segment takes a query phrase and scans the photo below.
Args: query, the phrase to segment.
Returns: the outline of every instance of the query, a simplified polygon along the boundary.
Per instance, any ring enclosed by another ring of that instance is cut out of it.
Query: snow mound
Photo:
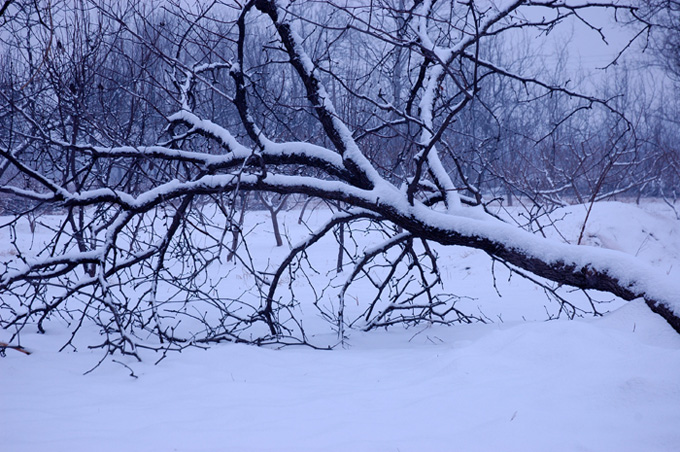
[[[635,205],[621,202],[600,202],[594,204],[588,215],[588,205],[576,205],[557,209],[550,217],[555,223],[545,228],[546,234],[553,237],[558,237],[573,244],[577,243],[583,229],[581,244],[621,251],[639,258],[649,263],[670,275],[676,273],[680,276],[680,240],[680,221],[672,217],[659,212],[649,212]]]
[[[300,348],[275,350],[236,345],[215,346],[206,351],[191,349],[168,357],[155,367],[151,362],[130,363],[139,379],[127,378],[128,369],[108,361],[92,375],[80,375],[95,359],[90,352],[56,353],[55,337],[33,336],[34,355],[9,354],[2,360],[0,450],[19,452],[40,450],[79,451],[253,451],[531,451],[672,452],[680,442],[680,336],[641,303],[635,302],[601,319],[430,328],[414,337],[411,329],[363,334],[350,349],[324,352]]]
[[[0,451],[25,452],[40,450],[79,452],[226,451],[469,451],[521,451],[676,452],[680,441],[680,337],[639,299],[601,317],[570,321],[530,322],[513,321],[445,327],[435,325],[352,334],[348,347],[327,352],[291,347],[276,350],[229,344],[171,354],[154,366],[157,356],[148,356],[141,364],[128,357],[117,356],[86,376],[82,375],[100,360],[100,352],[81,347],[77,353],[57,351],[69,338],[68,328],[56,325],[43,335],[25,334],[21,344],[34,353],[29,356],[10,350],[0,360]],[[595,204],[584,230],[584,244],[616,249],[639,257],[672,274],[680,255],[679,222],[620,202]],[[506,296],[495,298],[491,280],[480,268],[487,264],[482,253],[453,248],[439,251],[445,277],[457,282],[457,289],[480,289],[472,302],[487,313],[495,309],[502,318],[523,319],[530,305],[542,310],[545,294],[508,278],[502,287]],[[550,233],[576,243],[586,215],[586,206],[574,206],[557,211]],[[253,252],[268,257],[278,253],[266,235]],[[99,330],[83,326],[84,344],[100,342]],[[288,231],[293,238],[306,233],[294,214]]]

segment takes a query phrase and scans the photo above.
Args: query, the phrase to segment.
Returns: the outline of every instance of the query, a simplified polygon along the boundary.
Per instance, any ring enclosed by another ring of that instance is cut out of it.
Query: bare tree
[[[443,293],[434,243],[475,248],[546,288],[545,280],[582,289],[602,290],[628,300],[640,297],[680,332],[675,294],[658,274],[621,253],[554,243],[492,216],[485,194],[463,168],[464,151],[447,139],[454,125],[479,101],[487,83],[499,77],[527,87],[534,98],[561,96],[570,101],[559,124],[593,108],[622,125],[608,140],[610,152],[627,139],[628,121],[610,100],[584,95],[562,84],[508,68],[485,56],[484,48],[517,29],[532,28],[548,31],[570,18],[588,23],[581,13],[586,7],[633,13],[636,7],[596,2],[515,1],[503,3],[440,1],[354,3],[253,1],[183,11],[169,7],[163,15],[147,14],[138,3],[125,11],[88,4],[88,15],[73,9],[84,25],[69,78],[41,69],[29,85],[45,84],[42,102],[58,101],[48,119],[31,109],[32,98],[13,99],[23,81],[14,82],[14,90],[0,95],[17,124],[11,138],[0,142],[3,176],[0,193],[61,212],[65,218],[39,253],[15,244],[16,258],[1,264],[2,326],[18,330],[36,320],[39,330],[53,313],[68,313],[75,333],[83,322],[96,322],[104,334],[103,349],[137,356],[139,348],[166,350],[225,340],[255,343],[309,343],[299,314],[300,298],[283,277],[306,278],[306,251],[339,227],[343,232],[343,249],[351,258],[343,283],[313,288],[314,304],[344,340],[348,326],[370,329],[399,323],[476,321],[477,315],[456,308],[458,297]],[[273,270],[255,269],[245,233],[235,259],[251,275],[254,289],[242,294],[229,294],[222,278],[210,278],[208,269],[233,252],[224,239],[234,228],[239,193],[302,194],[345,206],[295,247]],[[129,127],[138,132],[120,134],[112,116],[91,106],[106,73],[97,57],[118,55],[112,95],[125,93],[131,103]],[[373,291],[360,317],[346,318],[347,290],[359,279],[366,279]],[[136,120],[135,99],[150,110],[147,122]],[[123,43],[146,55],[138,60],[125,51],[113,52]],[[583,199],[595,199],[602,185],[583,189]],[[475,163],[490,160],[483,147],[476,147]],[[0,227],[12,230],[22,217],[21,212]],[[371,244],[365,244],[355,231],[371,231]],[[333,290],[336,303],[323,305],[322,298]],[[134,84],[125,85],[125,78],[134,75]],[[114,177],[116,166],[127,171]],[[159,117],[164,123],[151,131]],[[66,308],[77,300],[79,308]]]

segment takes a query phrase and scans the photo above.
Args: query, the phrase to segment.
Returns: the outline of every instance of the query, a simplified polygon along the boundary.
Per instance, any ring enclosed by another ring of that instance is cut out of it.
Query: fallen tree
[[[456,152],[446,140],[450,126],[477,99],[487,79],[504,77],[545,96],[565,96],[576,101],[573,111],[596,109],[616,117],[626,135],[630,123],[608,102],[503,67],[482,57],[485,43],[512,30],[534,27],[550,29],[571,16],[586,23],[579,13],[586,7],[631,11],[620,4],[514,1],[500,5],[452,2],[450,11],[438,2],[423,1],[383,8],[324,4],[328,17],[271,0],[248,1],[233,20],[211,18],[206,11],[196,12],[173,33],[170,18],[148,18],[143,28],[137,10],[114,12],[91,6],[108,28],[74,46],[67,61],[74,71],[58,74],[59,58],[47,56],[44,74],[25,81],[35,94],[19,89],[1,93],[12,126],[0,149],[1,192],[27,205],[3,221],[2,228],[12,232],[22,218],[48,207],[64,218],[38,253],[15,242],[15,258],[1,264],[2,326],[17,332],[35,321],[40,332],[51,315],[67,312],[76,332],[86,320],[101,326],[105,351],[137,355],[137,349],[170,350],[224,340],[254,343],[309,343],[295,309],[299,300],[279,296],[284,274],[305,278],[299,263],[308,248],[335,231],[370,228],[384,240],[356,252],[332,310],[320,309],[343,339],[347,324],[368,329],[400,322],[470,322],[476,316],[457,310],[437,288],[441,280],[430,242],[476,248],[531,279],[532,275],[563,285],[608,292],[627,300],[641,298],[680,333],[680,306],[674,285],[630,256],[607,250],[557,243],[508,224],[493,215],[480,189],[467,177]],[[293,249],[275,270],[264,273],[253,267],[244,234],[240,254],[230,249],[226,235],[241,234],[237,198],[244,192],[298,194],[334,202],[343,208]],[[233,255],[252,276],[258,302],[247,301],[243,294],[223,295],[219,281],[208,281],[205,268],[221,262],[224,252]],[[390,68],[366,67],[359,78],[353,70],[333,69],[334,57],[350,65],[351,46],[368,40],[383,61],[396,61]],[[369,278],[376,291],[359,321],[344,318],[346,289],[361,276]],[[127,84],[124,74],[104,71],[96,62],[114,56],[137,73],[135,84]],[[137,42],[137,50],[172,72],[159,73],[117,44],[126,40]],[[171,79],[177,96],[175,102],[147,93],[165,77]],[[113,108],[111,99],[104,101],[105,83],[112,83],[111,93],[127,93],[130,103]],[[116,111],[128,111],[136,135],[120,133]],[[138,119],[129,108],[153,107],[163,114]],[[371,153],[373,143],[386,137],[392,152]],[[350,99],[362,106],[346,115],[335,106]],[[181,315],[202,325],[192,332],[179,326]],[[147,126],[160,125],[160,136],[148,145]],[[185,309],[203,302],[215,317]],[[313,59],[308,50],[315,39],[321,42],[321,55]],[[528,8],[550,14],[536,20],[522,14]],[[384,272],[378,279],[369,275],[370,266],[380,266]],[[196,40],[214,38],[211,49],[189,38]],[[354,86],[361,76],[366,83],[362,90]],[[181,52],[198,52],[194,62]],[[77,309],[66,306],[78,299]]]

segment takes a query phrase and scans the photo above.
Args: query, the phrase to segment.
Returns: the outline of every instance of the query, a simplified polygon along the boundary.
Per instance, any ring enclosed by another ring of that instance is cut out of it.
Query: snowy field
[[[437,248],[442,273],[451,292],[469,297],[464,306],[484,314],[487,324],[395,328],[365,333],[353,330],[346,345],[327,352],[292,346],[280,349],[223,344],[171,354],[155,365],[158,356],[149,354],[141,364],[117,356],[84,375],[100,361],[102,350],[89,351],[85,345],[57,352],[70,337],[65,325],[51,321],[44,336],[27,331],[21,337],[22,345],[33,352],[29,357],[10,349],[0,361],[0,451],[422,451],[680,451],[680,336],[640,301],[625,303],[597,293],[604,316],[544,321],[558,311],[556,304],[546,299],[542,289],[497,268],[495,289],[488,259],[483,253],[459,248]],[[642,207],[619,203],[600,203],[592,210],[584,232],[583,244],[620,250],[646,261],[671,278],[680,278],[680,221],[663,204],[648,202]],[[555,213],[559,232],[550,227],[544,232],[558,240],[577,240],[586,211],[583,206],[574,206]],[[285,250],[275,248],[266,214],[254,213],[248,219],[261,236],[253,253],[275,261],[283,257]],[[285,215],[285,234],[293,244],[305,232],[296,222],[298,211]],[[97,342],[97,330],[84,328],[79,339],[84,344]],[[336,247],[316,247],[317,256],[335,260]],[[6,236],[0,239],[0,255],[10,252]],[[7,341],[10,333],[0,330],[0,341]],[[32,239],[27,227],[22,241]]]

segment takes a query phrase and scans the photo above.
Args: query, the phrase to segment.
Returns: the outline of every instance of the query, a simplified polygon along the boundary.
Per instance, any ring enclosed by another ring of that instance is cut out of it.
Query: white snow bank
[[[593,205],[584,229],[582,244],[617,250],[637,257],[660,269],[665,274],[680,276],[680,268],[676,265],[680,258],[680,221],[669,215],[665,215],[659,212],[649,212],[633,204],[618,202],[600,202]],[[571,243],[577,243],[586,215],[588,205],[576,205],[559,209],[550,216],[556,220],[555,227],[547,227],[546,231],[553,237],[558,237],[557,231]]]
[[[225,345],[173,355],[156,366],[146,363],[133,365],[140,379],[127,378],[125,368],[109,362],[89,376],[80,375],[95,359],[89,352],[56,354],[54,337],[32,337],[29,346],[37,351],[29,357],[8,351],[0,377],[2,391],[0,449],[15,452],[42,450],[63,451],[294,451],[517,451],[540,450],[563,451],[676,451],[680,436],[680,337],[640,302],[635,302],[597,321],[525,323],[512,326],[480,325],[450,328],[429,328],[412,338],[414,330],[370,334],[357,337],[353,348],[328,352],[291,348],[278,351],[245,346]]]
[[[195,349],[170,355],[156,367],[152,364],[158,356],[146,354],[143,364],[125,360],[140,378],[130,379],[126,368],[109,360],[87,377],[81,374],[95,365],[101,354],[81,346],[79,352],[56,353],[69,337],[57,321],[51,323],[46,335],[33,335],[29,329],[22,336],[22,344],[34,353],[28,357],[10,349],[0,363],[0,451],[186,451],[477,451],[677,451],[680,438],[680,338],[662,318],[652,313],[641,301],[634,301],[602,318],[568,321],[465,325],[352,333],[349,348],[325,352],[299,348],[275,350],[227,344],[217,345],[207,351]],[[495,295],[482,253],[455,247],[439,247],[443,277],[461,294],[476,288],[470,303],[496,319],[543,318],[544,295],[521,280],[498,277],[503,299]],[[612,240],[624,252],[635,254],[660,268],[677,263],[678,238],[673,220],[660,219],[629,206],[596,206],[587,228],[589,244],[602,246]],[[274,247],[264,214],[254,214],[246,220],[264,225],[254,231],[254,254],[264,259],[280,259],[285,250]],[[296,242],[306,231],[296,223],[298,212],[292,212],[287,222],[290,241]],[[85,325],[78,340],[82,344],[100,343],[98,332]],[[335,243],[312,251],[334,263]],[[313,211],[309,223],[322,222],[320,211]],[[644,240],[643,229],[653,235],[642,247],[635,240]],[[565,218],[563,227],[573,218],[573,230],[577,230],[575,213]],[[0,340],[7,340],[8,332],[0,332]]]

